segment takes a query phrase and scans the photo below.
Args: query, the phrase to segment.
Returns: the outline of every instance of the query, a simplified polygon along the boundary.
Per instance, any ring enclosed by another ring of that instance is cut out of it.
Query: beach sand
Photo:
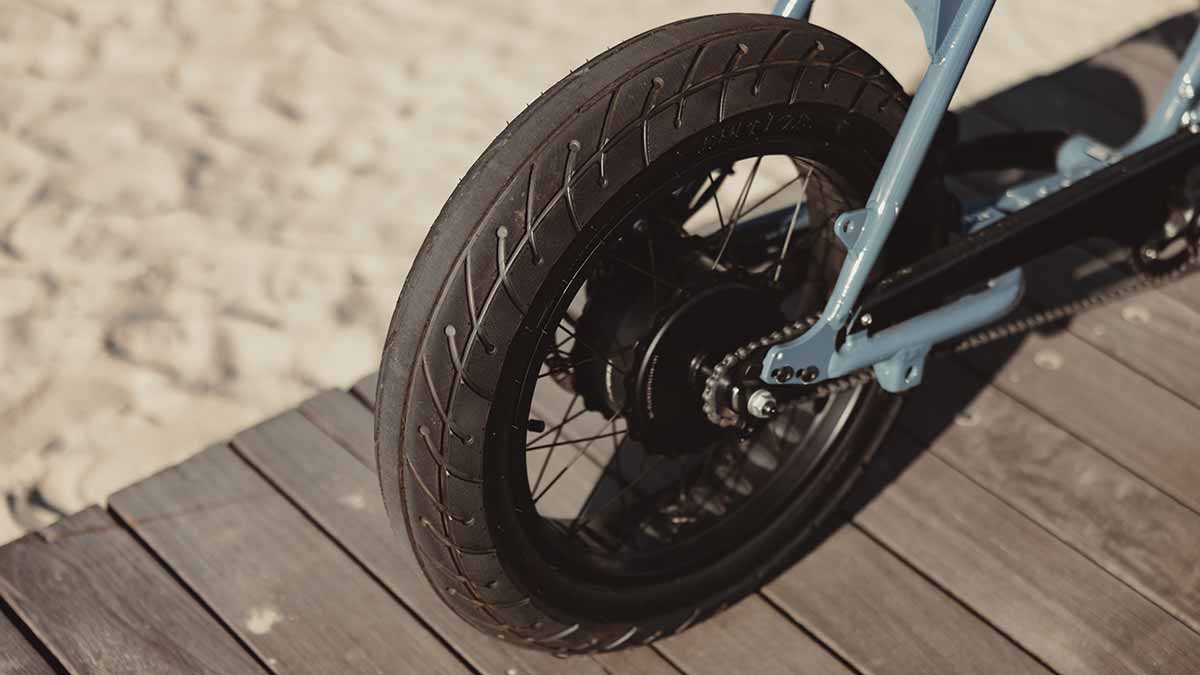
[[[587,58],[642,30],[686,16],[723,11],[766,11],[768,1],[515,0],[510,2],[398,0],[13,0],[0,4],[0,463],[0,543],[70,513],[328,387],[342,386],[376,368],[389,315],[415,252],[442,203],[479,152],[529,101]],[[1057,2],[1001,0],[956,104],[1073,61],[1143,27],[1196,6],[1191,0]],[[823,0],[813,20],[859,41],[912,89],[927,61],[915,21],[900,0]]]

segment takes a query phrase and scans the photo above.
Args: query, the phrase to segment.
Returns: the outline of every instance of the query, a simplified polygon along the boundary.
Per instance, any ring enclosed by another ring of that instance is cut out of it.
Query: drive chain
[[[954,342],[945,342],[934,350],[935,354],[960,353],[985,346],[993,342],[1029,332],[1038,328],[1064,320],[1084,311],[1120,300],[1171,283],[1187,273],[1195,264],[1198,255],[1194,252],[1177,267],[1168,272],[1156,274],[1143,273],[1129,282],[1097,292],[1076,300],[983,328]],[[716,364],[706,381],[703,393],[703,409],[709,421],[722,427],[733,427],[739,424],[739,415],[717,402],[717,393],[721,381],[726,379],[734,368],[755,353],[797,338],[818,322],[819,314],[792,323],[747,344],[728,354]],[[874,379],[873,369],[868,367],[812,385],[802,396],[791,400],[802,401],[823,398],[866,384]]]

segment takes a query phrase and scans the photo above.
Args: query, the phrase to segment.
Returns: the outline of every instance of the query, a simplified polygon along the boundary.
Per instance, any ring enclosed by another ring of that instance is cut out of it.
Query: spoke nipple
[[[815,366],[807,366],[800,374],[800,378],[803,383],[808,384],[814,382],[819,377],[820,373],[819,369]]]
[[[527,429],[529,432],[538,433],[544,432],[546,428],[546,423],[544,420],[536,419],[529,419],[527,425]]]
[[[791,380],[795,376],[795,372],[793,368],[786,366],[785,367],[774,369],[771,373],[772,378],[781,383],[785,383]]]

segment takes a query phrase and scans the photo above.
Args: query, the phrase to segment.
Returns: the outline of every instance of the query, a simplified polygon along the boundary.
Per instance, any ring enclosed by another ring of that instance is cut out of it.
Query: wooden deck
[[[342,673],[357,672],[613,673],[848,672],[1200,672],[1200,275],[1175,285],[1082,315],[1069,324],[933,367],[926,386],[915,393],[879,464],[846,506],[844,524],[789,571],[716,619],[647,647],[564,661],[478,635],[440,603],[418,571],[407,541],[392,532],[378,495],[372,445],[373,377],[346,391],[329,391],[114,496],[107,508],[93,507],[0,549],[0,672],[216,672]],[[1000,94],[963,113],[968,136],[1004,128],[1060,126],[1079,129],[1113,143],[1127,137],[1154,105],[1195,22],[1180,18],[1075,66]],[[1124,275],[1101,248],[1075,248],[1032,270],[1028,302],[1039,306]],[[989,187],[983,178],[959,186],[965,193]]]

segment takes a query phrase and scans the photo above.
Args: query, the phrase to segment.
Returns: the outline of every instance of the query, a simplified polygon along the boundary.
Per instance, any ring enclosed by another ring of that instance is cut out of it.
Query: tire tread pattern
[[[393,523],[403,519],[422,567],[441,597],[469,623],[500,638],[560,653],[585,652],[645,643],[680,632],[726,605],[694,607],[669,625],[588,626],[546,615],[505,576],[482,516],[480,460],[488,411],[506,348],[544,274],[571,236],[583,230],[599,196],[624,177],[614,174],[614,155],[627,152],[625,140],[635,134],[641,167],[648,166],[661,150],[654,135],[668,129],[661,148],[699,124],[711,125],[712,89],[716,89],[716,122],[734,113],[731,103],[750,76],[750,99],[766,94],[774,79],[781,79],[773,98],[793,104],[816,86],[850,113],[867,112],[894,132],[909,102],[897,84],[869,55],[836,35],[807,24],[754,15],[723,15],[682,21],[629,40],[575,71],[529,107],[485,152],[450,199],[426,241],[409,276],[426,287],[416,299],[407,282],[389,332],[377,397],[381,409],[399,406],[399,422],[377,421],[377,449],[381,484]],[[868,108],[859,109],[869,91],[875,93]],[[674,76],[680,83],[668,93],[668,82]],[[600,92],[579,102],[588,89]],[[591,153],[582,154],[594,135]],[[668,127],[657,123],[667,113]],[[548,119],[560,124],[545,130]]]

